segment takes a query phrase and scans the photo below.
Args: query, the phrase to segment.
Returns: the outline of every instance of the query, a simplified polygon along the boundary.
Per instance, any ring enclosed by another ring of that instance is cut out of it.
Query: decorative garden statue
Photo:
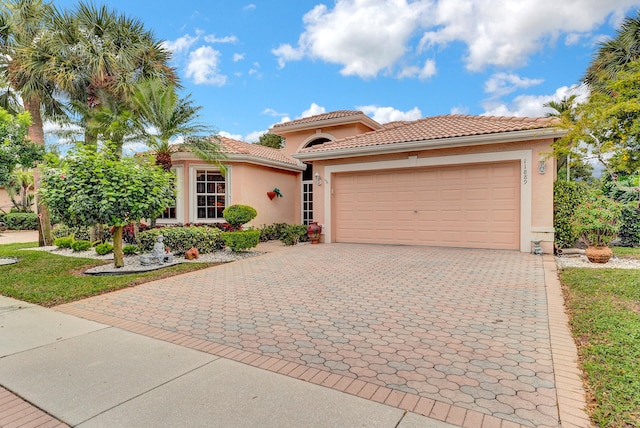
[[[173,263],[173,255],[166,252],[164,242],[164,238],[162,235],[158,235],[151,254],[144,254],[139,257],[140,263],[144,266],[155,264]]]

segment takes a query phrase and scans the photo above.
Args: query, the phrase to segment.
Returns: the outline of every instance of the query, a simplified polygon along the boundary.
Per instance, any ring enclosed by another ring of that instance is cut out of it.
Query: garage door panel
[[[520,207],[520,162],[497,163],[444,167],[421,168],[387,171],[358,172],[338,174],[333,179],[334,234],[336,242],[350,242],[452,246],[484,248],[519,249]]]

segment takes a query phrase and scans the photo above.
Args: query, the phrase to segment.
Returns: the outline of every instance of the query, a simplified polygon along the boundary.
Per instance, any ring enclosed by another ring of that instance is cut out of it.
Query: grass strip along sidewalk
[[[92,259],[67,257],[40,251],[23,251],[22,248],[36,247],[37,243],[27,244],[14,244],[0,245],[0,258],[18,258],[20,262],[13,264],[0,266],[0,294],[9,297],[47,307],[53,306],[112,291],[216,265],[211,263],[186,263],[149,272],[114,276],[93,276],[81,274],[85,270],[105,263],[104,261]]]
[[[563,270],[560,275],[570,319],[571,328],[578,347],[581,367],[584,373],[586,386],[590,401],[589,411],[594,422],[600,427],[640,427],[640,269],[604,269],[570,268]],[[631,256],[635,258],[640,254],[640,249],[628,249],[619,257]]]

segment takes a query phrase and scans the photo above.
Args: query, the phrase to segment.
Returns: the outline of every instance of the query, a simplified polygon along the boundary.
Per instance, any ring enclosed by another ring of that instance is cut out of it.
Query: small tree
[[[264,146],[279,149],[284,147],[284,138],[278,135],[270,133],[266,133],[260,136],[258,144]]]
[[[245,205],[232,205],[225,208],[223,212],[223,215],[226,221],[236,230],[240,230],[243,224],[247,223],[253,219],[257,216],[257,211],[253,207]]]
[[[42,195],[52,212],[70,224],[88,226],[99,223],[113,226],[114,264],[116,268],[124,266],[122,242],[123,227],[131,221],[158,216],[168,206],[174,203],[175,195],[173,188],[174,175],[152,164],[150,160],[145,158],[129,158],[115,159],[112,155],[93,151],[87,148],[80,148],[66,159],[59,168],[46,168],[43,175]]]

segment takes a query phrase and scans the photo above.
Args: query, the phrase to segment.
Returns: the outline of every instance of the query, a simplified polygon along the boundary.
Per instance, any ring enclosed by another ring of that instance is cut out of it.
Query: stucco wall
[[[303,147],[303,143],[306,143],[314,139],[323,137],[336,140],[360,134],[371,131],[369,127],[359,123],[354,123],[338,126],[320,127],[307,130],[280,134],[285,136],[286,139],[285,152],[289,155],[296,153]]]
[[[229,162],[227,166],[227,205],[234,204],[250,205],[257,210],[258,216],[248,225],[257,227],[274,223],[298,223],[300,219],[300,190],[299,179],[300,173],[281,170],[248,163]],[[199,160],[181,160],[173,162],[177,174],[181,175],[179,190],[183,194],[177,198],[178,218],[173,223],[203,223],[221,221],[225,220],[208,220],[196,219],[194,201],[189,195],[195,191],[192,172],[196,169],[216,169],[215,165],[208,165]],[[267,197],[266,192],[278,187],[284,197],[271,200]],[[159,223],[172,223],[171,221],[158,220]]]
[[[0,209],[6,212],[10,212],[9,211],[13,205],[4,187],[0,187]]]

